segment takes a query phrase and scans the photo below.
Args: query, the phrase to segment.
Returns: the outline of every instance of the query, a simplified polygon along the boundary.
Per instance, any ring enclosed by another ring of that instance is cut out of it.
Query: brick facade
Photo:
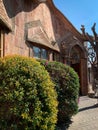
[[[88,82],[87,77],[87,73],[83,73],[88,71],[87,70],[87,60],[86,51],[83,45],[83,41],[84,41],[82,36],[74,27],[53,4],[52,0],[46,0],[42,1],[34,0],[36,1],[28,0],[29,1],[23,0],[0,0],[0,28],[3,32],[4,37],[2,42],[1,43],[3,46],[3,56],[15,54],[19,54],[25,56],[29,56],[33,57],[32,48],[33,45],[38,47],[42,47],[48,51],[48,60],[53,60],[57,59],[55,57],[59,55],[59,61],[71,65],[71,52],[73,49],[73,47],[76,47],[76,51],[81,50],[80,63],[80,67],[81,87],[82,95],[86,95],[88,91],[87,88]]]

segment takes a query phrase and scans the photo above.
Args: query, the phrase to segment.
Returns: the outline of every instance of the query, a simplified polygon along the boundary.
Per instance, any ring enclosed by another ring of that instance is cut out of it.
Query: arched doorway
[[[83,95],[87,95],[88,91],[88,81],[87,66],[87,58],[85,54],[86,50],[82,48],[82,47],[78,45],[74,45],[70,50],[70,55],[69,53],[70,57],[70,65],[77,73],[79,77],[80,87],[80,93],[78,94]]]
[[[70,57],[71,61],[70,59],[70,65],[77,73],[79,77],[80,86],[81,86],[81,58],[81,54],[78,48],[77,50],[77,47],[73,47],[71,52]],[[82,95],[81,88],[81,87],[80,88],[79,94]]]
[[[83,95],[87,95],[88,93],[88,76],[87,61],[87,53],[86,49],[82,43],[76,39],[72,39],[68,44],[66,41],[63,41],[61,44],[61,52],[63,59],[63,63],[66,64],[67,64],[73,68],[74,68],[74,69],[77,73],[79,75],[80,83],[80,94]]]

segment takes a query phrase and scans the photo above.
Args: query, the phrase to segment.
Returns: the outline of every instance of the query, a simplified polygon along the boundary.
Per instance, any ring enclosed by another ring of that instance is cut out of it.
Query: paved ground
[[[72,118],[72,122],[69,127],[68,130],[98,130],[98,104],[94,104],[97,103],[97,99],[93,98],[90,98],[86,96],[82,96],[84,97],[80,97],[79,106],[79,113]]]

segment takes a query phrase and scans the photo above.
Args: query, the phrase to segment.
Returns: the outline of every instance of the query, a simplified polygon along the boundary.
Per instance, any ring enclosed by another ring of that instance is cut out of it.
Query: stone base
[[[95,97],[95,93],[93,91],[92,93],[88,93],[88,97],[93,98]]]

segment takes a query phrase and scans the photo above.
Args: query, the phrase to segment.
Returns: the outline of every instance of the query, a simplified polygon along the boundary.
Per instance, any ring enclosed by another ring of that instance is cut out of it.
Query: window
[[[48,59],[48,54],[47,50],[39,47],[33,46],[33,55],[35,58]]]
[[[33,49],[34,57],[39,58],[41,57],[41,52],[40,48],[36,47],[33,47]]]
[[[44,59],[48,59],[48,55],[46,50],[45,49],[41,49],[41,58]]]

